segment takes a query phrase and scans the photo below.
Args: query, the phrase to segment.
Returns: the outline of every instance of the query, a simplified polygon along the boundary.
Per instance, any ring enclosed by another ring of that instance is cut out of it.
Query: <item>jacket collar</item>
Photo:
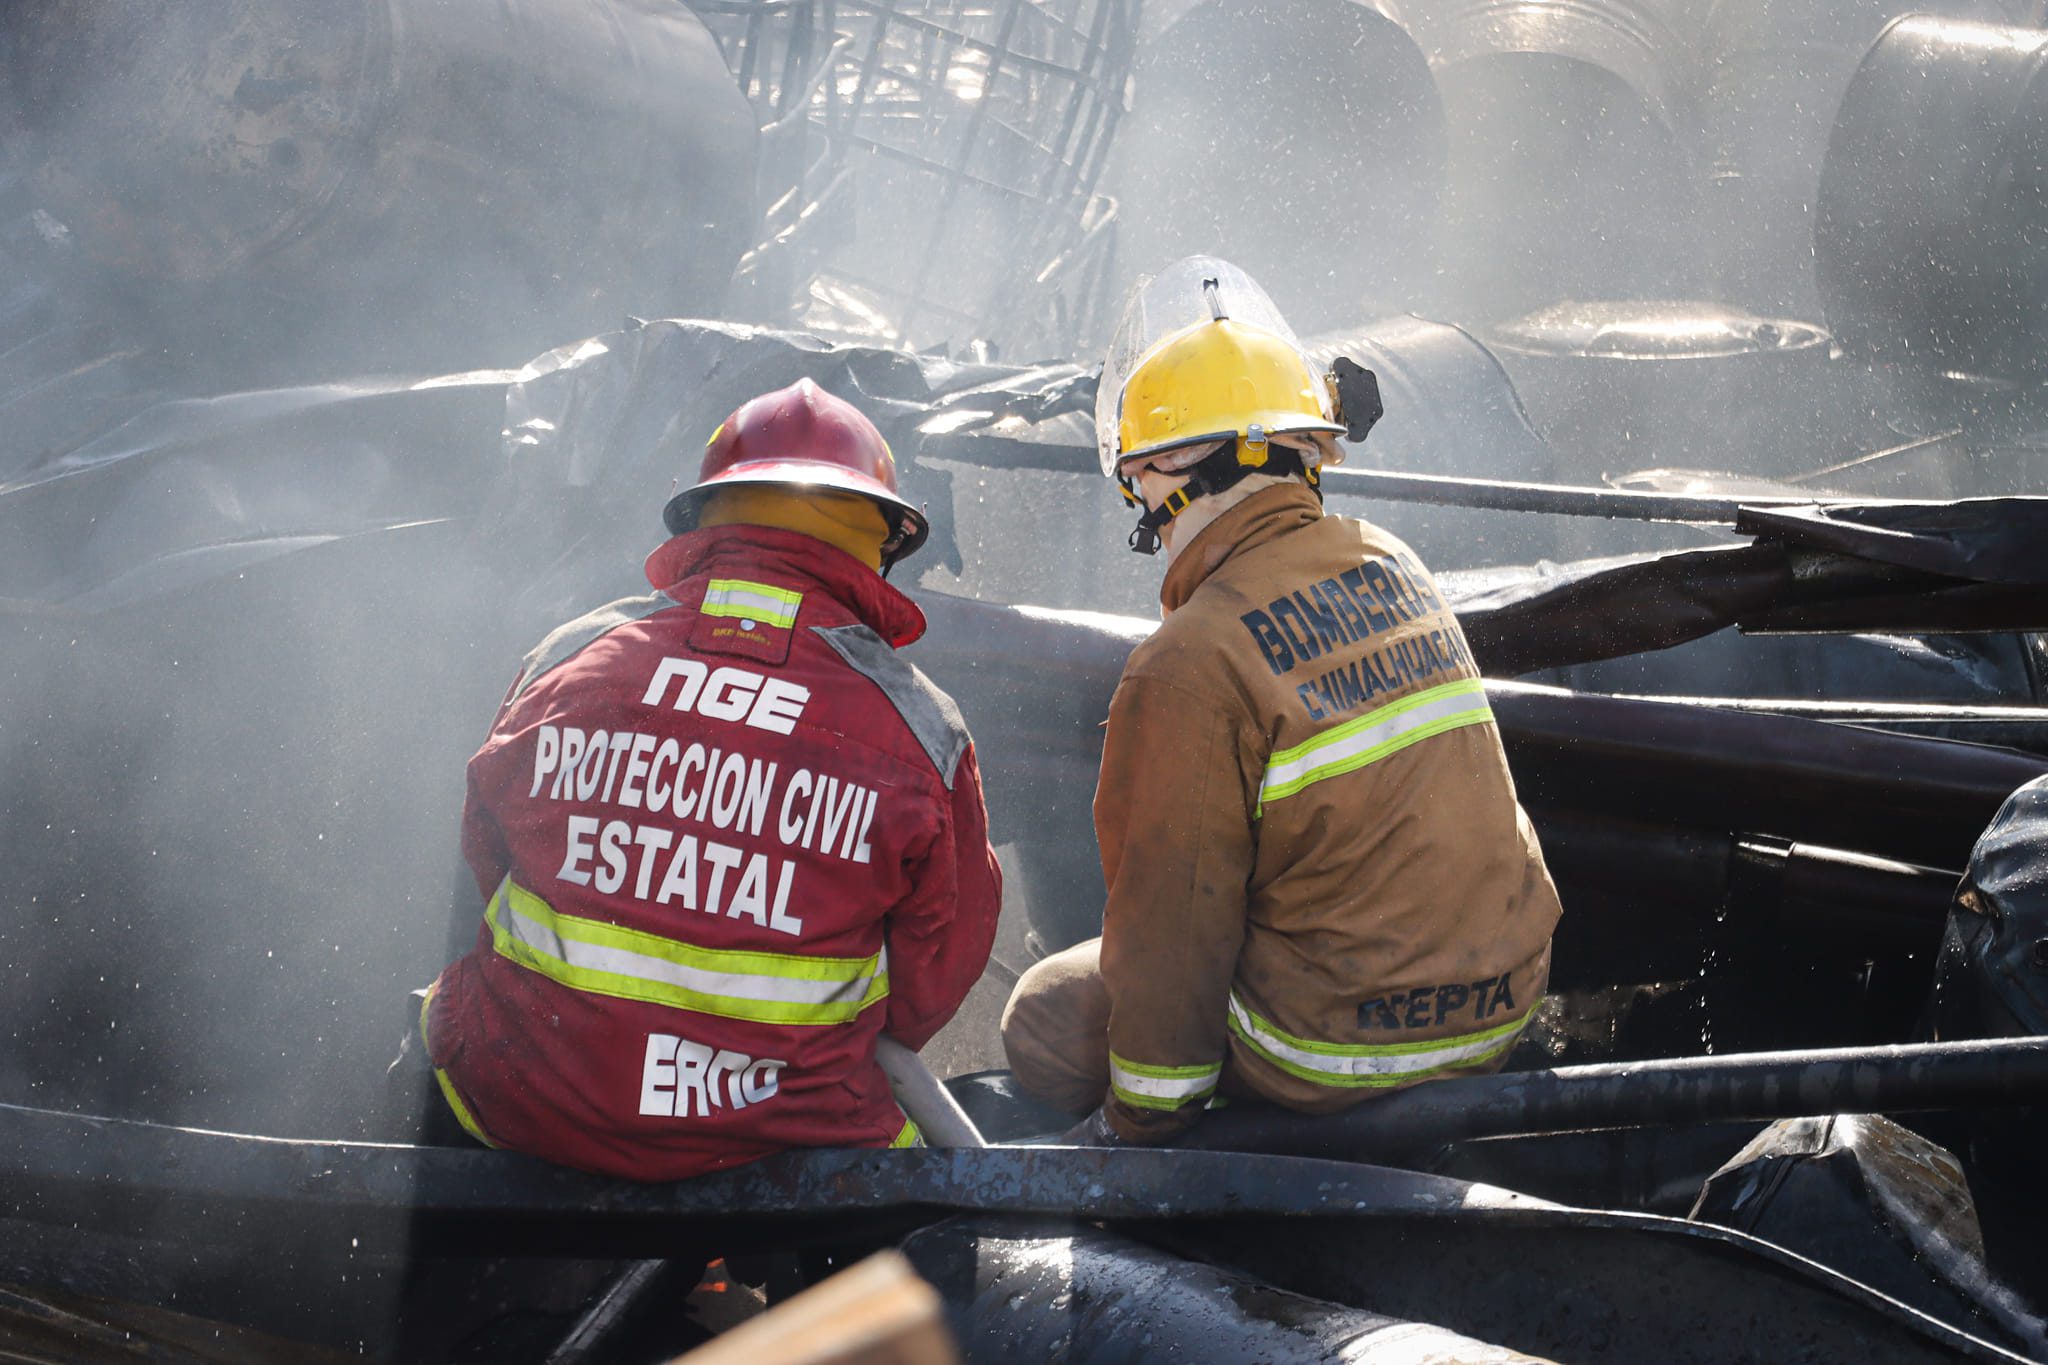
[[[896,648],[915,642],[926,631],[926,618],[916,605],[856,558],[811,536],[778,528],[736,524],[691,530],[666,541],[648,556],[644,569],[650,585],[663,590],[692,577],[705,574],[758,575],[806,580],[818,586]]]
[[[1222,514],[1202,530],[1169,567],[1161,587],[1162,615],[1169,615],[1189,600],[1202,582],[1232,557],[1321,519],[1324,510],[1314,491],[1296,480],[1285,485],[1264,489]]]

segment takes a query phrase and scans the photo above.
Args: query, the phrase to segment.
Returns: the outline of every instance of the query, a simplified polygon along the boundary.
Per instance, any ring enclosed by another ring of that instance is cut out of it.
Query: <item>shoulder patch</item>
[[[680,604],[664,592],[657,591],[648,595],[614,601],[557,628],[525,656],[521,675],[508,701],[517,699],[539,677],[567,660],[602,636],[619,627],[645,618]]]
[[[952,789],[960,759],[971,739],[954,700],[901,657],[868,625],[854,625],[812,628],[848,665],[875,683],[894,707],[926,753],[948,789]]]

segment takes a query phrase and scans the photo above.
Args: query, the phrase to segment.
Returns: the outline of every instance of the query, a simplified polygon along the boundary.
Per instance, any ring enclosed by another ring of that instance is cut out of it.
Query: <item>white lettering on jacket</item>
[[[791,734],[810,697],[809,689],[791,682],[731,666],[710,670],[702,661],[666,656],[657,668],[641,699],[643,705],[659,706],[672,681],[678,683],[671,709],[723,721],[734,722],[784,735]]]
[[[708,1116],[719,1107],[741,1109],[773,1098],[779,1089],[779,1072],[788,1063],[778,1059],[757,1059],[725,1048],[716,1049],[673,1035],[653,1032],[647,1036],[639,1108],[640,1115],[684,1118]]]
[[[671,830],[616,820],[600,823],[593,817],[572,816],[569,820],[568,848],[556,878],[609,895],[619,893],[631,878],[633,899],[667,907],[671,902],[709,915],[748,920],[767,929],[792,936],[802,934],[803,919],[789,911],[795,863],[782,859],[772,866],[769,855],[690,835],[677,836]],[[672,848],[657,889],[654,871]]]

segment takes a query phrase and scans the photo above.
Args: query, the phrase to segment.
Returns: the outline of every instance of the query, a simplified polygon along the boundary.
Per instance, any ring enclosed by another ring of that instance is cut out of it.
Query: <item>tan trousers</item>
[[[1001,1035],[1009,1064],[1020,1086],[1033,1098],[1079,1118],[1101,1105],[1110,1084],[1107,1034],[1111,1003],[1100,970],[1101,939],[1095,937],[1043,959],[1022,974],[1006,1006],[1001,1023]]]
[[[1101,940],[1098,936],[1041,960],[1022,974],[1004,1010],[1000,1032],[1008,1062],[1021,1088],[1038,1101],[1081,1118],[1103,1103],[1109,1087],[1108,1027],[1112,1008],[1100,967]],[[1345,1107],[1384,1092],[1329,1092],[1310,1085],[1302,1095],[1260,1086],[1261,1077],[1245,1076],[1226,1058],[1218,1092],[1235,1100],[1260,1100],[1314,1113]],[[1479,1066],[1460,1069],[1456,1074],[1489,1074],[1502,1069],[1505,1054]],[[1539,999],[1548,975],[1547,946],[1533,978]]]

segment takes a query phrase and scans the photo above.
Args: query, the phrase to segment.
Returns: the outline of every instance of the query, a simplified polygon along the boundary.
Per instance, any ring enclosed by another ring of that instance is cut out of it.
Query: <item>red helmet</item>
[[[708,495],[721,487],[764,484],[828,489],[859,494],[879,505],[892,531],[882,554],[885,569],[922,546],[930,530],[925,515],[898,495],[893,455],[876,426],[853,406],[804,379],[789,387],[759,396],[738,407],[713,434],[706,446],[698,483],[672,497],[664,509],[664,522],[672,535],[694,529]]]

